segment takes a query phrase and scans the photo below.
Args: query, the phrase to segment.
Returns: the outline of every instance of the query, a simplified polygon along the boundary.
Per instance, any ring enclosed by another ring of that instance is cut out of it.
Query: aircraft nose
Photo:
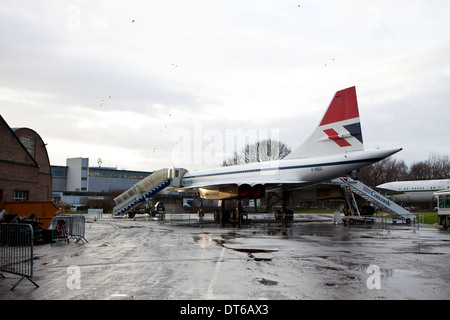
[[[377,148],[376,153],[380,160],[384,159],[396,153],[397,153],[403,149],[401,148],[393,148],[389,149],[378,149]]]
[[[390,190],[391,188],[391,183],[385,183],[381,184],[375,187],[381,189]]]
[[[390,149],[385,149],[385,151],[386,157],[390,156],[403,150],[401,149],[403,148],[394,148]]]

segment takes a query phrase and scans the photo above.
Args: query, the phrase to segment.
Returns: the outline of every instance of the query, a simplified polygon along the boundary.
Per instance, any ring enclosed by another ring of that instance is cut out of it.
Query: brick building
[[[45,144],[39,134],[28,128],[11,128],[0,115],[0,201],[6,202],[17,201],[47,201],[52,199],[52,181],[51,168],[49,159]]]

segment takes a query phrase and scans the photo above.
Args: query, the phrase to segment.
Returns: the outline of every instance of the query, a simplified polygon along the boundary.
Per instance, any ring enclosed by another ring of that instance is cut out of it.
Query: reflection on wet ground
[[[449,240],[448,233],[438,240],[433,236],[428,236],[429,232],[439,232],[439,230],[396,230],[392,232],[375,229],[354,229],[341,225],[333,225],[331,216],[321,216],[308,220],[304,218],[290,222],[271,220],[254,219],[240,225],[220,224],[211,228],[203,222],[201,228],[205,232],[194,232],[194,241],[207,238],[220,247],[236,252],[245,253],[251,261],[284,263],[287,258],[281,254],[276,254],[280,251],[294,253],[288,259],[290,264],[294,261],[302,262],[303,268],[312,268],[324,277],[323,285],[328,288],[353,288],[358,282],[368,288],[372,285],[378,288],[382,294],[375,298],[388,298],[390,290],[401,288],[422,287],[421,278],[425,273],[427,278],[430,272],[442,273],[442,268],[433,272],[426,268],[435,262],[421,263],[410,255],[437,256],[443,256],[448,259],[450,250],[447,244]],[[428,298],[429,289],[423,289],[409,292],[410,298]],[[277,286],[280,281],[261,277],[256,279],[259,283],[269,286]],[[450,273],[446,272],[442,278],[449,279]],[[374,276],[373,284],[369,283]]]
[[[71,243],[60,247],[35,246],[35,277],[41,288],[32,291],[25,285],[17,287],[14,292],[0,291],[0,299],[260,299],[440,299],[450,297],[450,274],[448,267],[450,252],[450,233],[429,226],[418,230],[401,230],[357,229],[333,224],[332,215],[313,215],[296,215],[293,222],[275,221],[272,216],[249,215],[249,220],[239,225],[228,223],[219,224],[207,215],[202,220],[193,215],[166,215],[166,221],[154,221],[139,217],[135,220],[102,220],[87,224],[86,236],[90,243],[79,245]],[[81,275],[81,290],[71,290],[67,288],[68,273],[66,269],[70,266],[79,266]],[[0,280],[0,287],[16,281],[13,276]]]

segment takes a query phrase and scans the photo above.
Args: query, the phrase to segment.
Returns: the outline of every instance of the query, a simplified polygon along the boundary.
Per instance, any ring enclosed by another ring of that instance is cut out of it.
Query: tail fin
[[[354,151],[364,150],[362,134],[359,117],[359,114],[355,87],[351,87],[337,92],[336,93],[319,125],[312,134],[301,146],[286,157],[285,159],[295,159],[321,156],[344,153]]]

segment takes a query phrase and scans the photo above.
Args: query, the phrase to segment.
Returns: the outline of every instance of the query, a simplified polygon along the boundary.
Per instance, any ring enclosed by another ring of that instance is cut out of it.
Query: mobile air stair
[[[168,187],[181,187],[182,176],[188,171],[186,169],[178,168],[165,168],[154,172],[114,199],[115,205],[113,212],[113,217],[119,217],[123,216],[143,203],[150,201],[154,195]]]
[[[342,177],[332,180],[332,182],[340,184],[344,192],[351,214],[348,219],[361,216],[353,194],[357,194],[366,200],[385,210],[392,215],[394,219],[403,220],[404,223],[409,224],[412,222],[416,223],[416,216],[386,197],[364,184],[358,180],[354,180],[349,177]]]

